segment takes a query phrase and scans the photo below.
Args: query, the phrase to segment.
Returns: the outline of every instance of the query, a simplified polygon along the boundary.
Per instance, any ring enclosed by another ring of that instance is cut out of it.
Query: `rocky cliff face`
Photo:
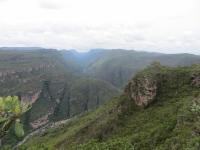
[[[12,77],[19,76],[19,74],[26,73],[32,73],[36,71],[41,71],[51,69],[55,67],[55,64],[51,63],[53,64],[41,64],[36,66],[21,68],[17,70],[18,69],[0,69],[0,78]]]
[[[151,104],[155,99],[158,93],[158,89],[159,89],[162,82],[166,76],[163,71],[163,70],[167,69],[163,66],[161,66],[161,64],[157,62],[153,62],[149,67],[138,73],[135,76],[128,84],[125,89],[125,94],[131,99],[135,102],[135,104],[144,108]]]
[[[9,69],[6,70],[0,69],[0,85],[1,83],[0,91],[0,95],[18,95],[21,99],[24,102],[32,104],[33,103],[37,100],[41,91],[41,84],[44,79],[47,78],[45,74],[50,73],[55,69],[55,65],[51,64],[41,64],[37,66],[30,66],[27,68],[13,69],[9,70]]]
[[[34,92],[36,91],[31,91],[31,92],[21,95],[20,99],[21,99],[22,102],[32,104],[38,99],[41,92],[42,91],[38,91]]]
[[[192,84],[198,87],[200,87],[200,72],[195,72],[197,73],[193,73],[191,78],[192,80]]]
[[[157,92],[157,81],[153,79],[146,76],[144,76],[140,78],[135,78],[131,81],[130,81],[125,90],[125,92],[131,99],[135,101],[135,104],[139,106],[146,107],[155,100],[155,99]]]

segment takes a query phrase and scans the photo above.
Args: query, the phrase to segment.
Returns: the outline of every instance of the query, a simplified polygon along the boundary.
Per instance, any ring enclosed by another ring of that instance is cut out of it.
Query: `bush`
[[[126,139],[120,138],[116,139],[110,140],[106,142],[103,142],[99,143],[98,141],[94,140],[92,140],[85,144],[82,144],[72,148],[72,149],[81,150],[120,150],[118,149],[123,150],[134,150],[134,145],[130,144],[132,143]]]

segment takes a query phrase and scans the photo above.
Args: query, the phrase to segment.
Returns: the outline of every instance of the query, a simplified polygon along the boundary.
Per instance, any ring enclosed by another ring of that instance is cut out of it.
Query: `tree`
[[[59,120],[65,118],[70,118],[71,104],[70,104],[71,102],[70,101],[71,97],[70,92],[70,88],[68,87],[70,87],[66,82],[65,84],[63,90],[55,108],[54,112],[53,116],[54,114],[54,120]]]
[[[1,147],[1,142],[3,138],[7,133],[13,124],[15,125],[14,130],[15,128],[15,133],[17,137],[23,137],[24,135],[23,125],[20,123],[20,119],[21,115],[27,111],[30,108],[29,105],[26,104],[19,101],[19,98],[16,96],[10,97],[12,96],[7,96],[9,97],[0,97],[0,145]]]

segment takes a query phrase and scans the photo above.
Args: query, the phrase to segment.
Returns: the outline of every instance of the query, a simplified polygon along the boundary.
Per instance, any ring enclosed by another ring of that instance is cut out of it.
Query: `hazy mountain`
[[[188,66],[192,64],[200,63],[200,56],[196,55],[188,54],[166,54],[158,53],[140,52],[138,51],[117,49],[113,50],[106,50],[96,49],[85,53],[79,53],[75,51],[62,51],[62,55],[63,55],[67,63],[71,66],[76,66],[72,70],[79,73],[83,73],[90,76],[107,81],[117,87],[123,87],[133,75],[154,61],[159,61],[163,65],[172,66],[170,67],[179,66]]]
[[[39,47],[0,47],[1,52],[2,50],[7,51],[28,51],[41,50],[45,50],[45,48]],[[49,49],[48,48],[48,50],[49,50]]]

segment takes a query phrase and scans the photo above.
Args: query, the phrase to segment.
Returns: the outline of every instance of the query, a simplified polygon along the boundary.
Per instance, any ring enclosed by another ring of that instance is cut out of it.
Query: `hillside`
[[[59,51],[50,49],[29,48],[28,50],[24,48],[20,50],[20,47],[16,50],[13,48],[0,49],[0,94],[0,96],[14,95],[18,95],[22,101],[27,103],[32,104],[32,108],[23,116],[24,124],[26,128],[26,132],[27,134],[30,130],[38,128],[54,120],[66,119],[73,116],[88,110],[96,108],[115,95],[118,95],[119,90],[108,83],[104,81],[90,78],[83,76],[75,74],[71,72]],[[5,142],[14,144],[16,140],[11,133],[8,138],[3,141]],[[10,138],[11,135],[14,139]],[[85,95],[87,95],[87,99],[86,99]],[[96,94],[96,97],[92,96]]]
[[[154,63],[146,69],[136,74],[126,87],[122,96],[114,98],[112,101],[94,111],[89,112],[80,117],[69,120],[66,124],[54,129],[50,129],[37,135],[28,140],[20,149],[65,149],[70,150],[77,149],[82,150],[87,150],[91,149],[96,150],[112,149],[131,150],[184,150],[199,150],[200,148],[199,124],[200,102],[200,65],[194,65],[191,67],[185,67],[171,68],[162,66],[158,63]]]
[[[71,76],[70,73],[64,70],[64,65],[62,61],[59,61],[60,57],[60,56],[56,51],[44,50],[39,50],[37,51],[0,51],[0,66],[1,88],[0,93],[1,95],[12,94],[16,94],[17,92],[22,95],[20,96],[28,97],[28,95],[23,95],[23,91],[24,92],[32,91],[33,96],[36,93],[35,89],[38,88],[38,82],[40,82],[43,80],[53,78],[57,78],[61,76],[66,75],[69,77]],[[51,74],[48,73],[51,72]],[[22,93],[19,92],[21,91]]]
[[[139,71],[143,69],[148,65],[154,61],[159,61],[163,65],[172,67],[177,66],[189,66],[192,64],[200,63],[200,56],[196,55],[186,54],[164,54],[160,53],[140,52],[132,50],[113,49],[95,49],[88,52],[82,53],[76,52],[75,50],[71,51],[63,51],[61,52],[65,60],[69,66],[74,66],[70,69],[74,72],[82,73],[92,77],[104,80],[119,88],[123,88],[127,84],[129,79]]]
[[[45,97],[47,102],[50,96],[52,100],[52,105],[55,105],[56,99],[60,99],[64,92],[68,91],[71,95],[72,102],[77,103],[81,102],[86,98],[79,96],[86,91],[81,90],[82,86],[88,86],[89,88],[90,96],[94,94],[90,89],[95,89],[96,87],[96,92],[101,93],[99,97],[100,101],[100,104],[113,94],[117,94],[117,89],[105,81],[97,80],[79,75],[73,74],[67,66],[67,65],[62,58],[62,55],[58,51],[49,49],[37,49],[39,50],[32,49],[24,50],[24,47],[21,51],[18,47],[17,51],[10,48],[7,50],[0,50],[0,81],[1,85],[0,90],[0,95],[19,95],[22,101],[29,103],[33,103],[38,101],[35,105],[39,102]],[[77,110],[71,114],[76,114],[80,109],[75,109]],[[75,93],[79,90],[79,93]],[[102,93],[104,96],[102,99]],[[104,93],[107,92],[108,94]],[[68,85],[68,87],[65,86]],[[48,104],[51,105],[51,103]]]
[[[176,65],[186,66],[198,62],[200,57],[195,55],[185,54],[169,55],[158,53],[152,53],[121,50],[106,50],[98,49],[85,53],[79,53],[75,51],[59,51],[51,49],[36,48],[38,47],[28,48],[24,47],[20,48],[8,48],[0,48],[0,96],[14,95],[18,95],[21,100],[32,105],[32,107],[22,118],[24,125],[26,135],[33,131],[52,122],[68,119],[75,116],[99,107],[99,106],[112,99],[113,96],[117,96],[121,93],[123,85],[127,84],[131,76],[155,60],[161,61],[161,63],[170,66],[178,66]],[[16,139],[11,130],[8,136],[2,142],[14,145],[20,139]]]

